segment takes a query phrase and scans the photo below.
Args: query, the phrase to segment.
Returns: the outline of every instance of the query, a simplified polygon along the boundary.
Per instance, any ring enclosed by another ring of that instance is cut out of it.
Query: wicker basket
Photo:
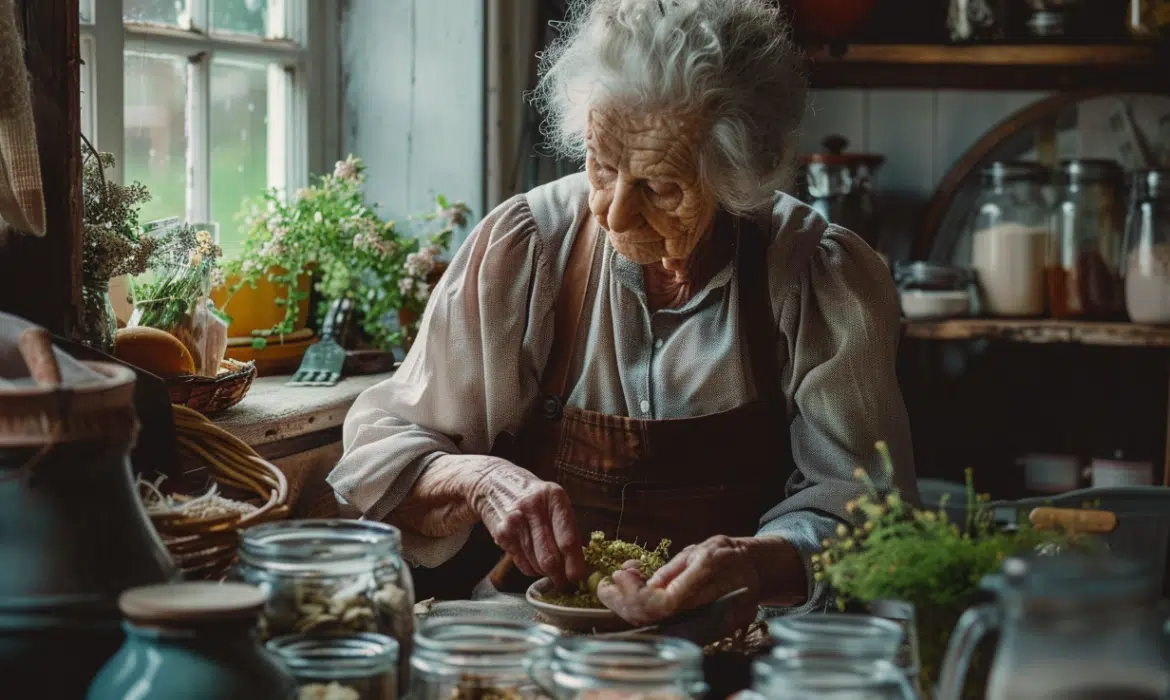
[[[172,404],[183,406],[206,415],[214,415],[238,404],[248,392],[257,374],[255,363],[226,359],[221,362],[219,374],[215,377],[207,377],[195,375],[185,375],[168,378],[166,381]]]
[[[189,579],[221,579],[235,560],[240,531],[254,525],[288,517],[288,483],[283,473],[240,440],[212,423],[197,411],[178,405],[173,408],[180,459],[185,465],[193,465],[213,478],[225,497],[254,504],[258,509],[248,514],[201,518],[172,513],[151,513],[150,518],[184,576]]]

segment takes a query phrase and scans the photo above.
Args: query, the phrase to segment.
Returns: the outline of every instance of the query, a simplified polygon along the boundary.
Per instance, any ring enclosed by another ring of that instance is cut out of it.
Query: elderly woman
[[[746,586],[753,616],[758,604],[809,611],[825,603],[806,562],[826,537],[852,518],[845,505],[863,490],[853,471],[863,467],[878,488],[898,487],[915,498],[908,420],[894,373],[900,310],[887,268],[864,242],[780,191],[790,183],[795,133],[806,106],[802,64],[779,10],[765,0],[584,0],[574,3],[565,35],[545,56],[537,99],[548,115],[549,136],[564,154],[585,159],[585,170],[509,200],[490,213],[461,248],[431,298],[417,340],[395,376],[361,395],[344,424],[345,455],[329,479],[340,499],[363,516],[401,527],[407,560],[423,568],[440,567],[466,549],[492,547],[468,536],[478,522],[522,574],[566,583],[587,577],[580,544],[590,531],[647,544],[670,538],[676,557],[647,581],[634,570],[620,571],[598,589],[600,600],[630,622],[646,624]],[[891,483],[874,452],[879,439],[889,444],[897,468]]]

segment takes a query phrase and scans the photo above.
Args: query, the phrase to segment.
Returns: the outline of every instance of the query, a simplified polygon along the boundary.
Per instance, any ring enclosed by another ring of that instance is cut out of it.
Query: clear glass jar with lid
[[[924,320],[953,318],[970,316],[977,303],[973,272],[969,269],[922,261],[905,263],[897,262],[894,267],[895,282],[898,288],[903,315],[910,320]]]
[[[409,569],[402,558],[400,533],[395,527],[375,522],[339,519],[287,521],[256,526],[243,532],[234,578],[259,586],[269,593],[260,631],[265,639],[300,634],[322,637],[375,633],[391,636],[399,645],[399,690],[406,692],[414,628],[414,590]]]
[[[297,681],[299,688],[299,700],[396,700],[399,696],[397,682],[398,642],[387,635],[364,633],[350,636],[320,637],[305,635],[290,635],[269,641],[267,647],[281,662]]]
[[[1135,172],[1131,193],[1131,204],[1126,230],[1125,256],[1122,271],[1125,288],[1126,308],[1131,322],[1170,325],[1170,169],[1153,169]]]
[[[703,673],[703,650],[696,645],[685,640],[651,635],[630,635],[619,638],[564,637],[557,640],[549,655],[533,664],[530,674],[553,700],[684,700],[703,697],[709,691]]]
[[[1050,179],[1049,170],[1038,162],[995,162],[982,172],[982,190],[968,235],[971,266],[976,275],[983,309],[989,315],[1003,317],[1034,317],[1045,312],[1045,288],[1044,271],[1050,231],[1050,208],[1044,197],[1043,188]]]
[[[870,615],[844,614],[824,614],[779,618],[769,621],[769,630],[776,643],[770,655],[753,663],[753,694],[772,700],[838,698],[855,700],[916,698],[916,693],[906,675],[894,662],[903,641],[903,628],[895,622]]]
[[[1118,318],[1125,312],[1120,270],[1125,213],[1124,194],[1124,172],[1119,164],[1108,160],[1069,160],[1061,163],[1057,172],[1059,193],[1053,216],[1052,234],[1045,273],[1049,308],[1054,318],[1107,320]]]
[[[550,646],[558,636],[555,628],[525,621],[477,618],[452,617],[428,619],[421,624],[417,634],[414,654],[411,660],[412,678],[410,691],[412,700],[527,700],[543,697],[542,691],[529,675],[529,669],[548,654]]]

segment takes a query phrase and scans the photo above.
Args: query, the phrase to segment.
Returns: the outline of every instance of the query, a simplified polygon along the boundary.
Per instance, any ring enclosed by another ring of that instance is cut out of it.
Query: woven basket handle
[[[21,333],[18,338],[18,347],[31,375],[38,385],[51,388],[59,387],[62,382],[60,370],[54,352],[50,334],[44,328],[28,328]]]

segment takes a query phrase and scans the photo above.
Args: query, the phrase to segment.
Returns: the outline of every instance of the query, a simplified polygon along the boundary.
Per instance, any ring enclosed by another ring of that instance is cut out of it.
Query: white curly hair
[[[540,79],[531,98],[546,116],[544,131],[547,145],[560,155],[582,161],[586,155],[585,130],[590,108],[607,104],[651,112],[702,113],[709,127],[699,157],[702,179],[725,209],[744,216],[770,210],[776,191],[790,188],[794,171],[797,132],[806,109],[807,89],[802,53],[791,40],[790,26],[773,0],[571,0],[561,35],[541,56]]]

